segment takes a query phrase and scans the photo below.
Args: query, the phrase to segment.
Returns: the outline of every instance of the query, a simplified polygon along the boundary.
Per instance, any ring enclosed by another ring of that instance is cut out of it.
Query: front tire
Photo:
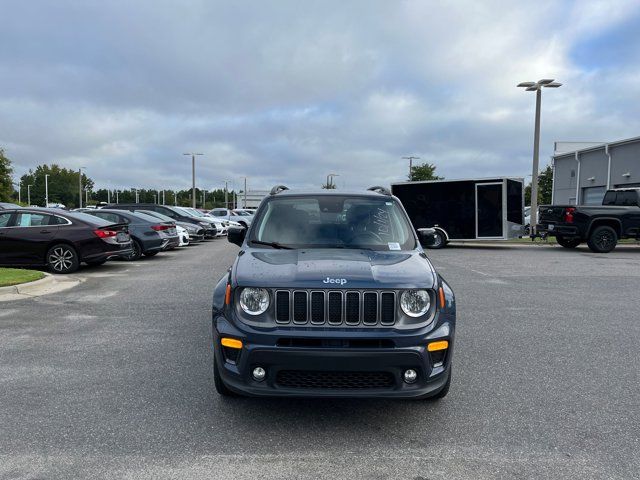
[[[448,243],[444,234],[444,233],[439,230],[435,230],[435,232],[433,236],[433,239],[431,243],[427,245],[425,245],[426,248],[431,249],[440,249],[445,247],[447,243]]]
[[[580,238],[568,238],[560,236],[556,236],[556,240],[558,244],[565,248],[570,249],[576,248],[581,242]]]
[[[75,272],[79,267],[79,259],[75,249],[69,245],[65,244],[59,244],[53,246],[48,250],[46,258],[47,262],[47,266],[54,274],[67,274]]]
[[[588,245],[591,250],[596,253],[609,253],[616,247],[618,239],[616,231],[612,228],[608,226],[599,226],[594,229],[588,239]]]
[[[435,395],[427,398],[427,400],[432,401],[437,401],[445,397],[448,393],[450,389],[451,382],[452,376],[452,367],[451,365],[449,372],[449,376],[447,380],[447,381],[441,390]]]
[[[134,239],[133,238],[132,245],[132,253],[125,257],[124,256],[125,260],[129,261],[133,261],[138,260],[141,258],[142,254],[142,248],[138,241]]]
[[[214,383],[217,393],[225,397],[238,397],[239,395],[228,388],[222,379],[215,358],[215,352],[213,352],[214,359],[213,360],[214,379]]]

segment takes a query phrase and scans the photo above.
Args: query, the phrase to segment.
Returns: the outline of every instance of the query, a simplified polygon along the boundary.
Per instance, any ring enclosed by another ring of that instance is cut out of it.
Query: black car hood
[[[272,288],[315,288],[319,289],[380,288],[434,288],[436,281],[435,272],[424,254],[418,251],[406,252],[392,252],[351,249],[346,250],[336,249],[282,250],[260,249],[247,249],[239,254],[233,272],[236,285]]]

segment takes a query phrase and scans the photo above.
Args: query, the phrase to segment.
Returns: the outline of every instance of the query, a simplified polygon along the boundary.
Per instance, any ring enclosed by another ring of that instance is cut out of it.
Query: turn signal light
[[[439,297],[440,307],[445,309],[446,303],[444,291],[442,287],[440,287],[439,290]]]
[[[448,347],[448,341],[444,340],[440,341],[438,341],[429,343],[426,349],[430,352],[438,351],[447,349]]]
[[[221,341],[221,345],[225,347],[236,349],[242,349],[243,345],[242,341],[236,339],[230,338],[222,338]]]
[[[225,304],[228,305],[231,303],[231,285],[229,284],[227,284],[225,296]]]

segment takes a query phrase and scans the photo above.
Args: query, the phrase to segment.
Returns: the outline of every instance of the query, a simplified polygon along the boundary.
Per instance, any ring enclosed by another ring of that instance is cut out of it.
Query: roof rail
[[[390,196],[392,195],[390,191],[386,188],[381,186],[373,186],[369,188],[368,187],[367,191],[372,191],[383,195]]]
[[[270,192],[270,195],[275,195],[281,192],[289,189],[287,186],[283,185],[277,185],[273,187]]]

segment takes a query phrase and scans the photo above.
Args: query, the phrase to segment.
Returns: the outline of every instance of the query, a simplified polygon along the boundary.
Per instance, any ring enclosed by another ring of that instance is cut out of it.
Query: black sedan
[[[71,273],[77,270],[81,262],[91,265],[99,265],[113,257],[131,254],[132,244],[125,225],[119,225],[85,214],[53,209],[37,209],[21,208],[0,210],[0,265],[15,266],[47,266],[53,273]]]
[[[133,244],[133,252],[124,258],[128,260],[137,260],[143,255],[149,257],[153,256],[161,251],[179,246],[179,238],[174,224],[160,221],[158,218],[141,213],[135,213],[127,210],[105,209],[98,209],[86,213],[101,218],[112,223],[123,224],[127,225]]]

